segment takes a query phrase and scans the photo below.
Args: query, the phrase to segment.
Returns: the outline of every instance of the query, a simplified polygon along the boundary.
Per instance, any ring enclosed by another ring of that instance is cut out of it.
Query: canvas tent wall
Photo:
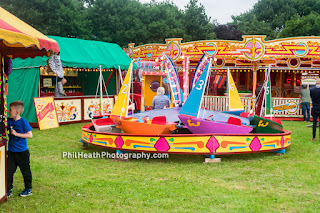
[[[92,41],[73,38],[67,38],[55,36],[48,36],[58,42],[60,49],[60,58],[64,67],[68,67],[88,69],[99,69],[100,64],[102,69],[118,69],[127,70],[130,64],[131,60],[118,44],[96,41]],[[33,97],[39,97],[39,91],[40,67],[47,65],[48,57],[37,57],[33,59],[29,58],[23,60],[21,59],[13,59],[13,71],[8,77],[8,104],[16,100],[20,100],[24,102],[25,106],[25,110],[22,116],[26,118],[30,123],[37,123],[33,101]],[[96,72],[79,72],[79,78],[85,79],[88,89],[84,95],[91,95],[95,94],[99,74]],[[116,79],[114,74],[107,88],[109,95],[115,94],[116,91],[115,86]],[[111,72],[103,72],[104,79],[108,78]]]

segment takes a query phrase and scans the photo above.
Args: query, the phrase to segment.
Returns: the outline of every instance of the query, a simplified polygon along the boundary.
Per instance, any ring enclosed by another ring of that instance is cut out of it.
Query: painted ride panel
[[[117,127],[122,129],[125,133],[144,134],[148,135],[151,134],[170,134],[176,129],[175,125],[177,124],[172,122],[167,122],[165,121],[161,123],[155,123],[153,122],[154,118],[152,120],[148,119],[143,119],[141,123],[140,120],[136,118],[124,118],[120,119],[119,117],[111,117],[112,120],[116,123]]]
[[[250,123],[249,119],[246,118],[248,117],[243,117],[236,115],[235,112],[240,115],[242,111],[237,112],[237,111],[230,111],[222,112],[218,111],[208,110],[201,108],[199,111],[199,117],[205,119],[212,119],[212,118],[217,121],[227,122],[228,120],[231,116],[240,119],[242,124],[247,125],[251,124]],[[178,114],[181,108],[182,107],[173,107],[175,108],[159,109],[155,109],[143,112],[133,114],[130,116],[137,118],[144,118],[149,117],[147,118],[151,119],[157,116],[165,116],[168,122],[179,122],[179,119]]]
[[[90,123],[83,126],[82,131],[82,141],[91,145],[114,149],[126,151],[149,152],[154,152],[176,154],[188,154],[211,155],[219,155],[264,152],[275,151],[288,148],[291,144],[291,131],[284,130],[283,133],[277,134],[195,134],[175,134],[153,135],[144,135],[120,133],[98,132],[90,130],[92,124]]]
[[[203,119],[190,116],[181,114],[177,115],[182,122],[191,132],[196,134],[213,133],[222,133],[226,134],[233,133],[244,134],[248,133],[252,131],[253,127],[249,125],[243,125],[241,124],[241,120],[236,118],[234,118],[234,116],[230,117],[228,121],[227,122],[219,121],[214,121],[210,119]],[[236,122],[229,121],[233,119],[236,119]]]
[[[268,119],[268,118],[256,116],[257,115],[253,115],[253,118],[251,122],[255,125],[255,127],[254,129],[256,133],[281,133],[283,130],[283,126],[279,124],[276,120],[279,120],[274,118],[273,119],[273,120]],[[279,121],[281,122],[280,119]]]
[[[195,134],[214,133],[232,133],[245,134],[251,132],[253,128],[247,118],[240,118],[230,114],[225,113],[225,117],[223,116],[214,116],[219,114],[215,112],[209,119],[199,116],[202,103],[204,93],[207,85],[208,77],[210,75],[212,58],[210,58],[205,68],[196,83],[188,98],[185,103],[180,110],[178,117],[182,122],[191,132]],[[233,110],[243,110],[243,106],[239,97],[239,96],[231,75],[229,71],[229,81],[232,83],[229,83],[229,94],[233,94],[229,98],[229,106],[233,105]],[[230,99],[236,99],[231,102]],[[224,113],[220,113],[220,115],[223,115]],[[223,120],[219,119],[223,118]]]

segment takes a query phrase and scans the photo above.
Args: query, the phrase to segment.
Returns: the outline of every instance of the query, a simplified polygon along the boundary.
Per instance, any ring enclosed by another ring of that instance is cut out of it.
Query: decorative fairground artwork
[[[243,153],[266,152],[279,150],[288,148],[291,144],[291,132],[286,130],[282,133],[278,134],[227,134],[186,134],[147,135],[138,135],[121,133],[101,132],[96,132],[89,129],[92,124],[86,124],[82,129],[82,141],[92,145],[121,150],[165,153],[178,154],[218,155],[239,154]]]
[[[84,120],[88,120],[92,119],[94,115],[96,115],[100,114],[100,99],[96,99],[92,98],[94,99],[84,99]],[[103,98],[103,112],[104,114],[109,113],[111,112],[114,104],[114,99],[112,98]]]
[[[301,78],[301,84],[304,85],[316,85],[316,81],[319,77],[319,74],[317,73],[318,74],[314,73],[302,73]]]
[[[148,44],[135,47],[134,44],[129,44],[132,59],[141,58],[143,61],[147,59],[152,60],[161,56],[164,51],[168,52],[173,61],[180,60],[180,57],[183,53],[185,57],[191,56],[200,58],[204,53],[209,57],[214,56],[218,59],[233,59],[239,62],[242,60],[259,61],[259,63],[264,63],[258,60],[270,60],[273,58],[279,59],[283,57],[289,57],[293,59],[288,61],[286,65],[290,67],[300,67],[299,58],[304,57],[309,58],[308,63],[311,63],[315,66],[319,66],[318,59],[320,55],[319,46],[319,37],[315,36],[305,37],[297,37],[266,41],[264,35],[244,35],[242,41],[214,40],[206,40],[187,42],[182,43],[183,38],[176,38],[166,39],[166,44]]]
[[[296,101],[291,101],[285,104],[274,106],[273,105],[273,109],[274,113],[281,112],[286,112],[290,114],[292,114],[297,113],[300,108],[302,108],[301,105],[301,103],[297,103]]]
[[[38,121],[39,129],[41,130],[59,127],[59,125],[56,110],[54,105],[54,101],[53,97],[37,97],[39,98],[34,98],[34,102],[35,106],[37,121]]]
[[[2,186],[5,186],[5,178],[6,180],[5,173],[6,175],[5,170],[6,168],[5,163],[5,159],[6,157],[5,152],[6,146],[2,146],[1,148],[0,146],[0,187],[1,185],[0,190],[0,199],[4,197],[6,194],[5,188],[7,188]]]
[[[58,119],[59,123],[65,122],[76,121],[81,121],[81,100],[79,99],[76,99],[72,100],[56,100],[54,101]]]

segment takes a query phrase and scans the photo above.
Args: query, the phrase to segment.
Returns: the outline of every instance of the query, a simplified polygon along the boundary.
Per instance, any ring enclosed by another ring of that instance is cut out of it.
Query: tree
[[[180,9],[171,2],[167,1],[165,2],[157,3],[153,2],[149,4],[146,4],[146,12],[143,18],[144,23],[147,27],[148,36],[147,37],[147,43],[163,43],[166,38],[180,37],[184,38],[186,32],[183,25],[183,17],[184,19],[183,13]]]
[[[302,18],[305,22],[304,16],[309,16],[313,11],[319,14],[320,8],[320,0],[259,0],[250,11],[242,14],[238,16],[233,16],[233,24],[239,25],[239,29],[245,34],[266,34],[268,39],[274,39],[284,35],[292,35],[295,33],[291,32],[289,33],[285,28],[289,25],[293,26],[294,20],[298,20]],[[282,33],[283,30],[286,33]]]
[[[83,3],[79,0],[52,0],[48,1],[38,0],[30,0],[26,1],[16,0],[12,0],[8,1],[4,0],[0,0],[0,4],[2,7],[43,33],[49,35],[55,35],[67,37],[86,37],[89,33],[86,29],[87,22],[85,20]]]
[[[181,10],[170,0],[158,3],[154,0],[144,5],[137,0],[38,0],[0,0],[0,5],[40,31],[45,34],[67,37],[72,37],[118,43],[121,46],[126,47],[128,43],[133,42],[139,45],[149,43],[163,43],[166,38],[181,37],[186,41],[207,39],[211,39],[215,38],[214,29],[214,24],[210,20],[205,13],[204,7],[195,0],[191,0],[187,6],[185,11]]]
[[[88,8],[88,19],[91,20],[90,27],[92,34],[92,39],[109,42],[117,43],[121,46],[127,46],[128,43],[133,42],[138,44],[142,43],[147,40],[147,26],[143,22],[141,17],[145,14],[145,7],[139,2],[135,0],[95,0],[93,6]]]
[[[210,18],[206,15],[205,10],[203,5],[201,4],[200,3],[198,7],[198,0],[191,0],[185,8],[185,12],[184,25],[186,32],[185,40],[188,41],[202,40],[209,39],[213,39],[215,38],[214,29],[214,24],[210,22]]]
[[[302,17],[296,16],[292,17],[290,20],[286,22],[286,25],[284,29],[279,36],[283,37],[304,36],[313,36],[311,35],[319,36],[320,34],[320,14],[314,11],[312,11],[309,15],[303,16]]]
[[[215,33],[217,37],[217,39],[230,40],[242,40],[242,38],[243,32],[238,29],[238,25],[230,24],[226,24],[224,25],[217,25],[214,30]]]
[[[240,30],[246,35],[267,35],[267,39],[273,39],[277,37],[276,32],[271,28],[270,24],[269,24],[264,21],[258,21],[256,16],[253,14],[248,15],[246,12],[245,14],[238,16],[235,20],[233,16],[232,18],[234,19],[234,24],[238,25]]]

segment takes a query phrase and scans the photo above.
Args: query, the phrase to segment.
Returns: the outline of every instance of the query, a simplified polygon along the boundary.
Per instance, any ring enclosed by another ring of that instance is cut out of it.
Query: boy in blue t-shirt
[[[27,138],[32,138],[32,128],[29,124],[27,120],[21,117],[21,115],[24,109],[23,101],[15,101],[10,104],[9,108],[9,112],[10,118],[8,118],[9,142],[8,146],[7,169],[7,195],[9,198],[12,194],[13,184],[13,176],[16,171],[17,167],[19,167],[24,178],[25,188],[19,195],[23,197],[27,196],[32,195],[32,175],[30,167],[30,155],[29,150],[27,144]]]

